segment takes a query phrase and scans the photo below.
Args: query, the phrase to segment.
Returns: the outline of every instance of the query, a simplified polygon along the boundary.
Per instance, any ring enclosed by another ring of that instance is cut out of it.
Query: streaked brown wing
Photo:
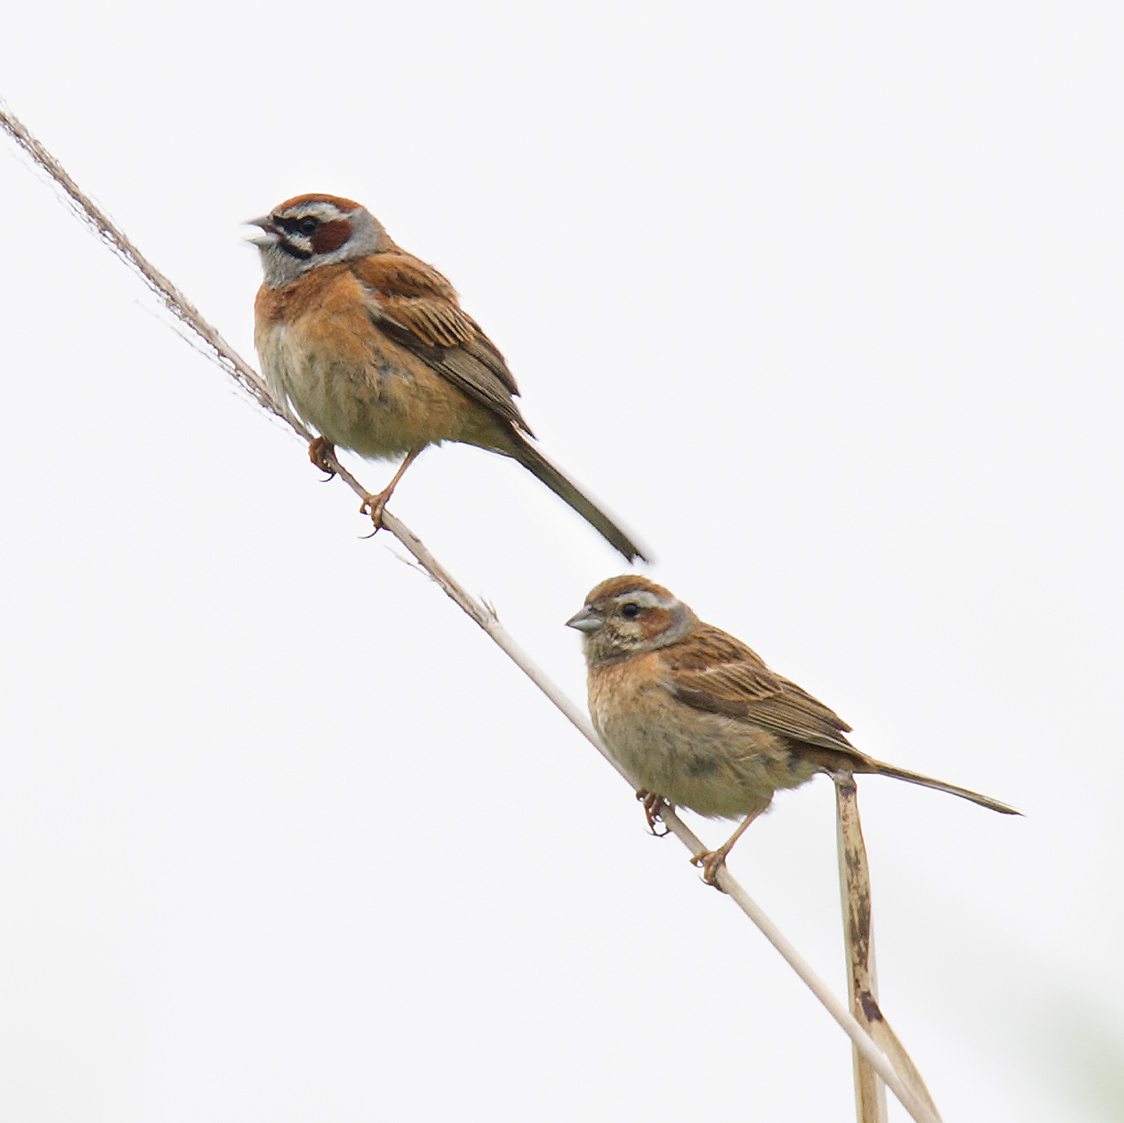
[[[703,625],[700,630],[678,644],[664,649],[672,674],[672,691],[680,701],[697,709],[716,713],[757,725],[771,732],[809,744],[831,749],[853,750],[843,734],[851,728],[831,710],[794,683],[769,670],[759,656],[739,640],[710,625]]]
[[[364,258],[354,264],[355,275],[370,291],[368,314],[373,324],[395,342],[411,351],[463,392],[526,433],[531,433],[513,400],[519,391],[502,355],[469,316],[458,305],[455,290],[440,273],[408,254],[386,253]]]

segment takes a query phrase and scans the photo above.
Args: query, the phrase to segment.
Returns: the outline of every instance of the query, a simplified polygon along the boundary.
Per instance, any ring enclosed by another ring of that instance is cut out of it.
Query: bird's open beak
[[[566,625],[582,632],[594,632],[603,625],[603,618],[587,604],[576,614],[567,621]]]
[[[246,241],[260,247],[266,247],[276,244],[279,240],[279,234],[270,215],[246,221],[245,225],[253,225],[261,228],[262,234],[246,238]]]

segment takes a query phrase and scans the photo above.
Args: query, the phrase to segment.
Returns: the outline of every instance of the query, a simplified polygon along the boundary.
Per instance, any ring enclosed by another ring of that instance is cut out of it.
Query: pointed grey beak
[[[246,241],[260,247],[266,247],[276,244],[280,238],[270,214],[262,217],[246,221],[245,225],[259,226],[262,230],[262,234],[248,237]]]
[[[587,605],[567,621],[566,625],[582,632],[593,632],[600,628],[604,622],[600,615]]]

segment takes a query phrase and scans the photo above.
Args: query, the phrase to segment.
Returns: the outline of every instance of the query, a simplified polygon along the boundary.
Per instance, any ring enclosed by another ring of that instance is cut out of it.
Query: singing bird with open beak
[[[428,445],[457,440],[514,458],[584,518],[628,560],[644,557],[634,541],[530,442],[531,432],[516,404],[517,386],[500,352],[460,306],[454,288],[436,269],[398,247],[371,213],[354,201],[329,195],[305,194],[288,200],[253,222],[262,232],[251,240],[260,251],[265,277],[255,302],[255,342],[271,395],[320,433],[308,448],[313,463],[331,474],[334,446],[343,446],[371,459],[405,457],[386,489],[365,498],[361,509],[379,528],[384,507],[406,468]]]

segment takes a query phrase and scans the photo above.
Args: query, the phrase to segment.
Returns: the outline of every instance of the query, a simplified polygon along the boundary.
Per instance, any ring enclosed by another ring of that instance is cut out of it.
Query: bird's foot
[[[719,870],[724,866],[728,850],[724,847],[714,851],[703,850],[691,857],[691,863],[701,869],[702,879],[705,883],[722,891],[716,880]]]
[[[336,475],[336,469],[334,457],[334,446],[322,436],[318,436],[311,441],[308,449],[310,461],[319,469],[327,474],[328,480]]]
[[[641,801],[650,833],[656,837],[663,837],[669,833],[669,829],[660,818],[660,812],[666,806],[661,796],[655,794],[643,789],[638,789],[635,794],[637,799]],[[661,825],[664,829],[657,829],[657,824]]]
[[[386,489],[378,494],[368,494],[364,497],[359,509],[360,513],[369,516],[373,525],[372,536],[383,528],[383,516],[387,502],[391,493],[391,489]]]
[[[379,493],[365,495],[360,507],[360,513],[369,515],[372,521],[373,529],[371,537],[383,527],[383,517],[386,505],[389,499],[406,470],[425,447],[410,450],[388,485]]]

